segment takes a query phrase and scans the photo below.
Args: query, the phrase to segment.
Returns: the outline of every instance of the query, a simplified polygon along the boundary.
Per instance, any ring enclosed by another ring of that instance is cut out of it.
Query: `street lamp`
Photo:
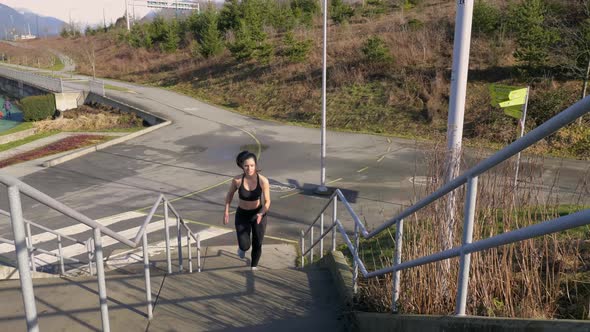
[[[130,22],[129,13],[128,0],[125,0],[125,11],[127,27],[128,31],[130,31]]]
[[[328,190],[325,184],[326,176],[325,158],[326,154],[326,76],[327,54],[327,4],[328,0],[324,0],[323,3],[323,57],[322,80],[322,105],[321,140],[321,173],[320,186],[316,189],[316,193],[323,194],[327,193]]]

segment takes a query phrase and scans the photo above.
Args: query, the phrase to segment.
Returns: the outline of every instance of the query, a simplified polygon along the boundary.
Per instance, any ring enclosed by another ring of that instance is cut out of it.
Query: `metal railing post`
[[[65,268],[64,264],[63,253],[62,244],[61,235],[58,235],[57,238],[58,245],[58,249],[60,264],[60,271],[62,275],[65,275]]]
[[[403,232],[403,219],[399,219],[397,223],[396,228],[395,241],[394,266],[400,265],[401,261],[402,250]],[[393,277],[392,288],[392,313],[398,313],[397,303],[399,299],[400,283],[400,277],[401,271],[394,271]]]
[[[37,271],[36,267],[34,250],[32,236],[31,227],[29,223],[26,223],[25,228],[26,226],[26,233],[27,239],[26,237],[27,246],[30,258],[30,268],[32,272],[36,272]]]
[[[305,249],[305,239],[304,232],[305,231],[301,230],[300,247],[301,245],[301,267],[304,267],[305,263],[305,259],[304,255]]]
[[[192,273],[193,271],[192,254],[192,250],[190,234],[187,230],[187,243],[188,255],[189,273]]]
[[[15,185],[8,187],[8,194],[11,216],[11,221],[14,238],[14,243],[20,279],[21,291],[23,299],[27,329],[30,332],[38,332],[39,330],[36,307],[31,273],[28,260],[29,256],[27,250],[25,236],[25,230],[22,212],[22,208],[19,189]]]
[[[92,238],[89,238],[86,242],[88,257],[88,265],[90,277],[94,275],[92,263],[93,255],[93,251],[94,253],[93,247]]]
[[[94,245],[96,268],[98,282],[99,294],[99,302],[100,306],[102,323],[103,331],[110,332],[110,325],[108,313],[108,309],[106,287],[105,275],[104,270],[103,251],[101,235],[101,232],[99,228],[94,228]]]
[[[333,227],[332,230],[332,249],[330,250],[335,251],[336,249],[336,227],[335,225],[337,217],[337,203],[338,199],[337,195],[334,195],[333,202],[332,222]]]
[[[181,230],[180,219],[177,215],[176,219],[177,221],[177,238],[178,256],[179,268],[179,272],[182,272],[183,268],[183,260],[182,251],[181,236],[182,238]]]
[[[201,246],[200,239],[200,235],[198,232],[197,237],[197,266],[198,272],[201,272]]]
[[[314,263],[313,262],[314,250],[315,247],[313,247],[314,243],[314,229],[312,226],[310,233],[310,264]]]
[[[148,247],[147,232],[144,232],[142,236],[143,252],[144,271],[145,277],[146,303],[147,301],[147,313],[148,319],[152,319],[153,315],[153,310],[151,292],[150,266],[149,257]]]
[[[358,277],[358,270],[359,270],[357,261],[353,259],[353,293],[356,294],[358,289],[357,281]],[[358,257],[359,251],[359,237],[358,230],[359,228],[357,223],[355,221],[354,233],[355,239],[354,250],[356,254],[357,258]]]
[[[473,226],[476,206],[477,190],[478,177],[473,177],[468,179],[467,186],[466,200],[464,210],[463,246],[472,242],[473,232]],[[466,301],[468,288],[470,265],[470,253],[464,253],[461,249],[459,278],[458,283],[456,307],[456,316],[464,316],[466,309]]]
[[[323,258],[323,254],[324,248],[323,243],[324,239],[323,235],[324,231],[324,213],[322,213],[320,217],[320,238],[321,236],[320,243],[320,258]]]
[[[166,252],[167,268],[168,274],[172,273],[171,253],[170,244],[170,235],[169,231],[168,222],[169,212],[168,201],[165,201],[164,208],[164,214],[165,242]]]

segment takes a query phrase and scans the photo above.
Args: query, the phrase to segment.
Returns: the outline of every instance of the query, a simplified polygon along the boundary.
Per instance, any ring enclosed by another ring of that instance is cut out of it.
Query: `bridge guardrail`
[[[0,76],[3,76],[7,78],[16,80],[19,82],[53,92],[61,93],[64,91],[63,86],[63,82],[61,78],[57,78],[36,74],[31,72],[27,72],[15,70],[1,66],[0,67]]]

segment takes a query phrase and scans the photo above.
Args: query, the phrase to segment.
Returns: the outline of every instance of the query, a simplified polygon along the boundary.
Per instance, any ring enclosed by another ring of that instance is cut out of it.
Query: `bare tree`
[[[92,69],[92,73],[93,79],[96,79],[96,49],[94,40],[88,37],[89,36],[84,36],[83,45],[83,49],[86,59],[91,67]]]

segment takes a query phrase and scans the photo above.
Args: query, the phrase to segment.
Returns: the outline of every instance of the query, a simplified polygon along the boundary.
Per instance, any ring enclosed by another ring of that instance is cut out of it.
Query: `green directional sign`
[[[517,119],[521,119],[523,114],[522,108],[519,104],[518,106],[512,106],[504,108],[504,113],[509,116]]]
[[[502,108],[505,108],[515,106],[520,106],[525,104],[525,102],[526,94],[525,97],[521,99],[522,98],[515,99],[511,99],[506,101],[500,102],[499,102],[498,106]]]
[[[491,84],[489,87],[492,98],[492,105],[497,107],[501,107],[503,108],[517,105],[521,105],[525,104],[527,91],[527,88],[496,84]]]

